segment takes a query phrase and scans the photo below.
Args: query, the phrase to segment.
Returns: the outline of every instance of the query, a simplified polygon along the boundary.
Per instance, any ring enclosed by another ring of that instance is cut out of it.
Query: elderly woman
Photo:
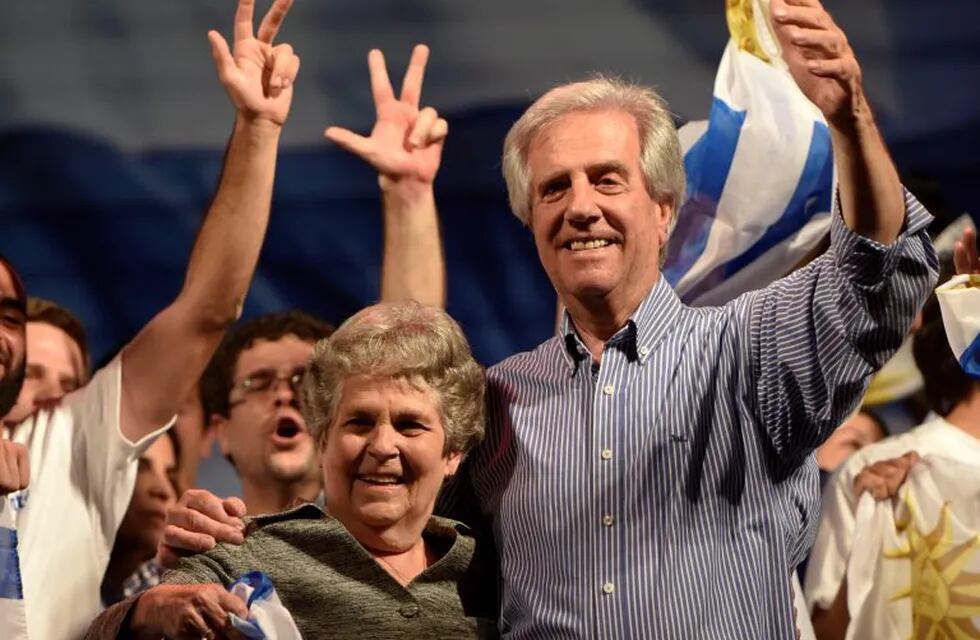
[[[304,638],[455,638],[496,636],[495,576],[487,569],[471,532],[461,523],[432,516],[435,500],[446,478],[455,473],[464,455],[482,438],[484,418],[484,376],[457,324],[442,311],[408,302],[372,306],[358,313],[317,346],[303,389],[303,409],[318,448],[323,472],[326,514],[311,504],[249,521],[244,545],[220,545],[210,552],[181,560],[176,570],[165,575],[164,584],[109,608],[94,623],[87,637],[213,637],[228,632],[228,612],[245,617],[245,605],[225,587],[246,573],[259,570],[268,575]]]

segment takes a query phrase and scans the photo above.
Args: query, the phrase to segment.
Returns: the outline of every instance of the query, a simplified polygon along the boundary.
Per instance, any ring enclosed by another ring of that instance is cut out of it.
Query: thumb
[[[208,32],[208,39],[211,45],[212,54],[219,77],[223,80],[228,77],[234,65],[234,61],[228,44],[224,37],[216,31],[212,30]]]
[[[366,159],[374,150],[373,144],[370,139],[343,128],[334,126],[327,128],[324,135],[327,139],[336,144],[347,151]]]

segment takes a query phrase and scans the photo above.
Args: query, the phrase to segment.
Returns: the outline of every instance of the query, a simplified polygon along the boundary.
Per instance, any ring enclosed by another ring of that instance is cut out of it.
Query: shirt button
[[[612,457],[612,450],[608,448],[606,448],[601,451],[601,458],[604,460],[610,460]]]
[[[614,591],[614,585],[610,582],[606,582],[602,587],[602,589],[603,593],[608,594],[612,594]]]
[[[615,519],[612,515],[607,515],[602,518],[602,522],[606,527],[610,527],[614,525]]]
[[[606,395],[611,395],[614,393],[615,389],[613,385],[612,384],[608,384],[603,387],[603,393]]]
[[[640,347],[638,351],[641,356],[645,356],[649,353],[649,349],[647,347],[643,346],[644,347]]]
[[[419,606],[416,604],[408,604],[403,606],[399,609],[399,613],[406,618],[412,618],[416,617],[419,613]]]

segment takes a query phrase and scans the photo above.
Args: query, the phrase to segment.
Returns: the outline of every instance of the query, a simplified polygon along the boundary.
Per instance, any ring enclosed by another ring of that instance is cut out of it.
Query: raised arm
[[[799,465],[851,412],[873,375],[899,347],[935,282],[938,263],[926,230],[932,216],[902,187],[875,125],[861,85],[860,70],[843,33],[816,0],[773,0],[770,8],[790,71],[806,96],[819,107],[830,124],[839,176],[839,192],[831,222],[831,248],[811,263],[748,298],[751,307],[748,333],[740,336],[740,343],[751,345],[751,375],[747,377],[756,399],[756,412],[777,453],[791,466]]]
[[[329,127],[324,134],[328,139],[365,160],[378,171],[384,218],[384,242],[381,289],[381,299],[387,301],[413,299],[427,305],[443,307],[445,303],[445,268],[433,188],[433,183],[439,168],[444,140],[448,132],[448,125],[432,107],[418,109],[428,52],[426,45],[416,45],[402,84],[401,96],[397,99],[388,76],[383,55],[379,50],[372,50],[368,56],[370,78],[377,119],[370,136],[365,137],[339,127]]]
[[[823,113],[830,128],[836,166],[842,215],[849,228],[861,235],[885,245],[897,239],[905,221],[905,202],[900,180],[879,132],[863,89],[860,67],[845,35],[818,0],[772,0],[771,5],[775,30],[790,72],[803,92]]]
[[[273,40],[293,0],[276,0],[260,24],[257,34],[253,32],[254,0],[239,0],[235,21],[233,49],[216,30],[208,33],[219,78],[237,111],[219,186],[194,243],[183,287],[174,302],[158,314],[123,351],[121,417],[122,433],[134,442],[170,420],[199,377],[228,326],[238,317],[260,250],[268,221],[279,135],[289,111],[299,61],[288,44],[273,46]]]

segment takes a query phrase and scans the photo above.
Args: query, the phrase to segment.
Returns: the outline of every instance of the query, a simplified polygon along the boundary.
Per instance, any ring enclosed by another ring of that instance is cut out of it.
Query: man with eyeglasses
[[[201,380],[201,391],[208,427],[214,430],[221,450],[235,468],[241,482],[243,499],[248,514],[282,511],[298,500],[314,500],[320,492],[320,479],[314,456],[314,445],[298,407],[298,385],[312,355],[315,342],[333,332],[330,325],[308,314],[298,311],[262,315],[233,328],[219,348]]]

